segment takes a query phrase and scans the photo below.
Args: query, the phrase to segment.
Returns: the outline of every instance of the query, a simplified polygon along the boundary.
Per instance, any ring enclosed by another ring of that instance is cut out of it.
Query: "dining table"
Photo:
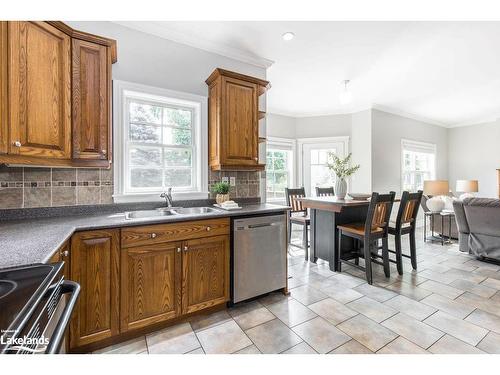
[[[351,223],[365,223],[369,205],[369,200],[356,200],[348,198],[340,199],[333,196],[324,196],[320,197],[306,197],[296,198],[302,202],[304,208],[310,209],[310,242],[309,261],[316,263],[319,258],[328,262],[330,270],[338,272],[337,251],[339,232],[336,226]],[[351,249],[354,245],[352,237],[342,236],[342,249]]]

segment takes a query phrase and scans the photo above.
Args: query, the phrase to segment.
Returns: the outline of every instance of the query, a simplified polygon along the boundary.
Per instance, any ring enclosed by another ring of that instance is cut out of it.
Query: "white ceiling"
[[[266,21],[252,22],[170,22],[164,21],[151,22],[133,21],[120,24],[254,64],[269,67],[267,76],[273,85],[267,96],[268,111],[297,117],[352,112],[373,107],[407,115],[448,127],[494,120],[500,116],[500,22],[298,22]],[[348,107],[341,107],[338,97],[343,79],[350,79],[354,102]],[[280,36],[287,31],[295,32],[296,37],[287,43]]]

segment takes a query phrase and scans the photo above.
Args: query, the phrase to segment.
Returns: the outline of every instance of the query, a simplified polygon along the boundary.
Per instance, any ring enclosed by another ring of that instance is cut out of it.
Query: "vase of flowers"
[[[330,152],[328,156],[328,160],[327,165],[330,170],[336,175],[336,179],[334,191],[336,199],[344,199],[347,193],[347,183],[346,179],[350,176],[354,174],[360,167],[360,165],[350,166],[350,164],[352,153],[349,153],[348,157],[343,158],[339,158],[334,152]]]
[[[225,182],[217,182],[219,183],[214,184],[212,188],[212,192],[216,194],[216,200],[217,204],[221,204],[229,200],[229,193],[230,187],[229,183]]]

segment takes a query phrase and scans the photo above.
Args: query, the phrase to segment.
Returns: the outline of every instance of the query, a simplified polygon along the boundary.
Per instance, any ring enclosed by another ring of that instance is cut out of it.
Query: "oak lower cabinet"
[[[183,270],[182,281],[183,288],[182,293],[182,310],[183,314],[187,314],[223,303],[229,300],[229,275],[230,271],[229,254],[229,236],[215,236],[198,239],[189,240],[184,243],[182,259]]]
[[[171,242],[167,243],[147,245],[123,249],[121,255],[121,302],[120,317],[121,323],[120,327],[122,332],[146,326],[163,321],[173,319],[181,314],[181,242]]]
[[[70,347],[73,348],[96,342],[119,334],[119,292],[120,288],[119,277],[120,242],[119,229],[111,229],[82,232],[78,232],[73,235],[71,242],[71,280],[80,284],[81,288],[80,296],[74,311],[70,327]]]
[[[81,287],[79,300],[74,311],[70,327],[70,349],[76,351],[108,345],[112,340],[122,341],[122,336],[129,338],[148,329],[195,312],[229,302],[230,264],[230,218],[216,218],[175,223],[78,232],[71,238],[70,261],[70,279],[79,283]],[[60,256],[66,254],[63,249]]]

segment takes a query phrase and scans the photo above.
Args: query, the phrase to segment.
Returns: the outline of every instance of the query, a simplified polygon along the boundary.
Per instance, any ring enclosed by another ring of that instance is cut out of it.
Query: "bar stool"
[[[334,188],[332,187],[323,187],[325,188],[320,187],[316,187],[315,189],[316,191],[316,195],[317,197],[328,196],[334,196]]]
[[[305,188],[303,187],[301,188],[292,189],[290,188],[285,188],[286,205],[291,207],[291,210],[289,212],[290,224],[288,227],[288,243],[291,243],[292,225],[293,224],[301,225],[303,228],[303,248],[305,251],[305,259],[308,260],[308,229],[310,225],[310,218],[306,208],[304,208],[302,202],[296,199],[305,197]]]
[[[395,236],[395,251],[389,249],[389,253],[397,255],[395,260],[390,259],[390,262],[396,263],[398,272],[401,276],[403,273],[403,267],[402,256],[411,259],[412,268],[416,271],[417,267],[416,244],[415,240],[416,224],[419,208],[423,192],[419,190],[417,193],[410,193],[406,191],[403,192],[396,220],[397,221],[389,223],[388,233]],[[409,233],[410,255],[403,254],[401,246],[401,237]]]
[[[365,271],[367,282],[373,284],[372,267],[371,262],[383,265],[385,276],[390,278],[390,273],[388,247],[388,229],[391,212],[395,196],[395,191],[388,194],[380,194],[373,192],[371,198],[365,223],[357,223],[338,225],[337,228],[339,230],[338,243],[336,250],[337,267],[341,272],[341,264],[345,263],[362,270]],[[348,252],[342,253],[342,236],[351,237],[362,245],[354,247]],[[375,259],[378,251],[378,241],[382,239],[382,263]],[[358,266],[360,257],[365,259],[365,267]],[[355,263],[348,262],[351,259],[356,259]],[[373,254],[371,250],[375,250]]]

